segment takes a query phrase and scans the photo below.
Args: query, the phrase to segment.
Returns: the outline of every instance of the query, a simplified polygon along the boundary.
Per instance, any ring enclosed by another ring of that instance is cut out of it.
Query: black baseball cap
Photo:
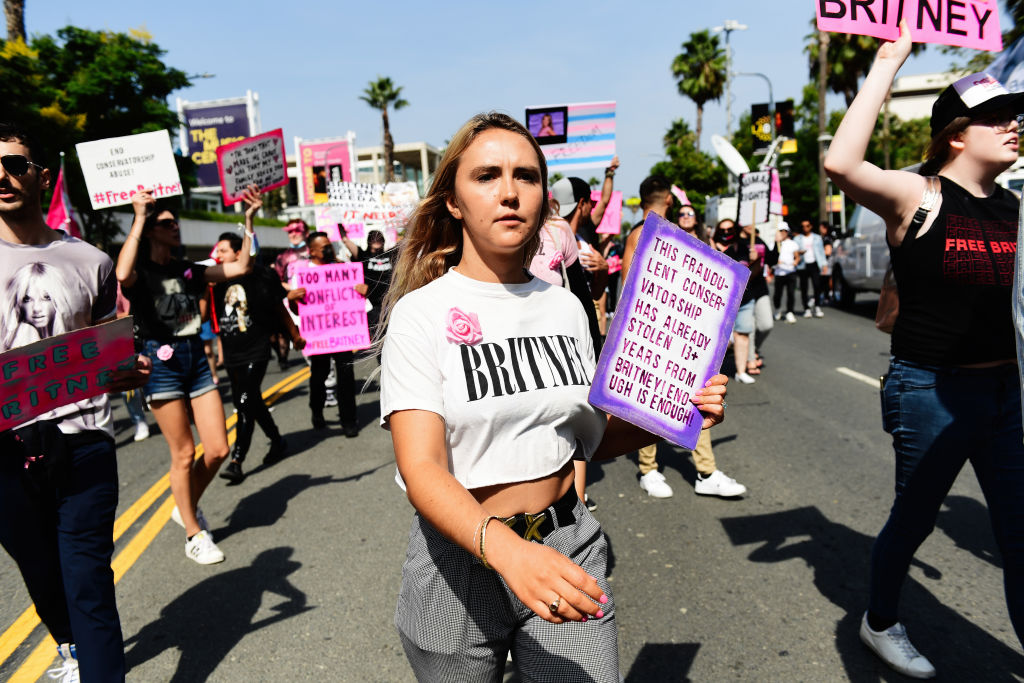
[[[969,117],[974,119],[1009,108],[1015,115],[1024,112],[1024,93],[1011,93],[991,75],[982,71],[963,77],[945,89],[933,105],[931,119],[931,132],[933,139],[957,117]]]

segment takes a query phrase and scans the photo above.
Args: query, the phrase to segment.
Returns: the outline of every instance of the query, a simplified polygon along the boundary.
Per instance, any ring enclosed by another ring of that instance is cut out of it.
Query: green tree
[[[0,99],[0,119],[16,121],[27,128],[43,141],[48,153],[45,163],[52,168],[56,167],[61,149],[67,153],[66,172],[70,197],[82,220],[86,239],[104,247],[118,231],[118,225],[110,211],[92,211],[73,145],[79,142],[163,129],[175,130],[178,125],[177,115],[166,105],[171,92],[190,84],[185,73],[162,63],[164,52],[143,32],[120,33],[107,31],[92,31],[70,26],[59,30],[55,36],[36,36],[27,47],[19,41],[0,42],[0,82],[4,82],[4,97]],[[190,159],[176,157],[184,184],[194,183],[194,169]]]
[[[385,178],[387,182],[394,181],[393,158],[394,142],[390,130],[388,107],[391,106],[396,110],[406,107],[410,103],[401,97],[403,87],[394,85],[390,77],[384,77],[378,76],[377,80],[370,82],[359,98],[373,108],[379,110],[382,118],[383,136],[383,155],[385,167]]]
[[[698,149],[702,132],[702,119],[704,105],[709,101],[718,101],[723,94],[727,77],[726,53],[721,49],[717,35],[712,35],[707,29],[691,33],[689,39],[682,44],[682,52],[674,58],[671,68],[673,75],[676,79],[679,94],[691,99],[697,106],[696,125],[696,133],[693,138],[694,147]]]
[[[600,189],[603,181],[602,181],[597,178],[592,176],[587,180],[587,184],[590,186],[591,190],[595,190]]]
[[[705,196],[723,193],[727,185],[727,172],[722,165],[710,156],[696,148],[695,143],[696,135],[682,118],[672,122],[663,139],[666,159],[653,165],[650,174],[663,176],[686,191],[688,197],[698,211],[703,212],[706,204]]]

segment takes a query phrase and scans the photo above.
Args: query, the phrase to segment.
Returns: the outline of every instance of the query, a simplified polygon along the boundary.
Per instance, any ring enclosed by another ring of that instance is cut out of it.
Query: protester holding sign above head
[[[911,50],[911,33],[903,21],[899,39],[882,44],[870,72],[835,135],[824,165],[832,180],[855,201],[884,218],[899,297],[899,314],[893,331],[890,366],[883,382],[883,426],[892,435],[896,459],[896,496],[887,523],[876,540],[872,554],[869,604],[859,629],[862,641],[890,666],[906,675],[922,678],[935,676],[935,667],[912,646],[899,619],[900,590],[915,552],[932,530],[943,501],[966,460],[970,459],[984,494],[1003,563],[1005,591],[1010,617],[1019,639],[1024,640],[1024,438],[1011,306],[1011,289],[1019,200],[994,180],[1018,159],[1019,115],[1024,109],[1024,94],[1010,94],[987,74],[969,74],[943,91],[933,106],[931,118],[932,141],[920,174],[882,170],[864,159],[875,123],[895,77]]]
[[[254,185],[246,192],[245,235],[238,261],[207,267],[173,257],[173,253],[181,246],[180,228],[175,213],[157,202],[147,189],[133,195],[134,220],[117,259],[117,278],[131,304],[139,340],[146,355],[154,360],[153,374],[144,389],[152,412],[171,451],[170,483],[176,506],[171,517],[186,530],[185,556],[202,565],[223,561],[224,555],[216,545],[197,503],[228,453],[223,406],[204,355],[199,334],[201,325],[200,299],[206,296],[208,285],[243,276],[252,270],[250,251],[253,217],[263,203]],[[190,412],[205,450],[202,459],[196,460]]]
[[[63,680],[124,681],[125,675],[122,633],[115,600],[114,577],[110,565],[114,548],[113,529],[118,498],[118,482],[111,410],[107,393],[57,407],[0,434],[0,543],[17,564],[39,617],[57,644],[62,664],[49,675]],[[40,164],[43,157],[39,144],[16,125],[0,124],[0,288],[18,298],[0,310],[0,353],[52,336],[115,319],[116,283],[111,259],[90,244],[48,227],[41,211],[41,194],[51,183],[50,171]],[[146,381],[149,359],[140,359],[138,371],[121,376],[110,387],[111,391],[131,390]]]
[[[574,494],[573,459],[611,458],[654,440],[653,436],[591,407],[587,400],[595,362],[586,318],[575,296],[525,271],[535,251],[546,212],[547,168],[540,149],[527,129],[506,115],[494,113],[475,116],[452,137],[428,191],[410,225],[385,305],[386,332],[381,377],[381,424],[391,431],[401,482],[417,512],[412,527],[396,617],[402,644],[419,681],[500,681],[510,648],[523,680],[590,680],[603,683],[619,680],[615,609],[606,575],[607,545],[600,526]],[[707,428],[722,418],[725,377],[718,376],[693,398]]]
[[[219,476],[235,483],[244,480],[242,465],[248,452],[255,426],[259,425],[271,442],[270,449],[264,459],[265,464],[276,462],[286,455],[287,444],[262,398],[261,384],[270,358],[271,334],[274,329],[286,329],[295,348],[300,350],[306,345],[283,303],[286,293],[273,270],[257,263],[249,274],[217,284],[213,288],[211,305],[219,326],[221,344],[224,351],[224,361],[231,384],[232,400],[237,411],[236,439],[229,462]],[[242,237],[233,231],[221,234],[215,248],[217,260],[224,264],[238,262],[242,247]]]
[[[363,264],[364,282],[354,285],[355,290],[367,299],[372,307],[367,314],[368,328],[371,340],[378,338],[378,329],[383,301],[391,282],[397,251],[393,249],[385,251],[386,240],[383,233],[378,230],[370,230],[367,236],[367,248],[363,249],[350,240],[343,226],[339,225],[343,244],[352,255],[352,260]]]

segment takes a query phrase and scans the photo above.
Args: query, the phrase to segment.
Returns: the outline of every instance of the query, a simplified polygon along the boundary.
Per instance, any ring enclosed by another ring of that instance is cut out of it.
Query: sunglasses
[[[31,165],[43,171],[44,167],[28,160],[24,155],[14,154],[0,156],[0,163],[5,171],[13,176],[18,177],[25,175],[28,171]]]
[[[154,226],[164,228],[172,228],[178,226],[178,221],[172,218],[170,219],[162,219],[154,222]]]
[[[695,212],[689,211],[690,212],[684,211],[683,211],[679,213],[680,218],[681,217],[695,217]]]
[[[1012,115],[1006,112],[993,114],[972,120],[972,124],[985,126],[993,128],[996,132],[1016,132],[1021,133],[1024,129],[1024,114],[1020,114]]]

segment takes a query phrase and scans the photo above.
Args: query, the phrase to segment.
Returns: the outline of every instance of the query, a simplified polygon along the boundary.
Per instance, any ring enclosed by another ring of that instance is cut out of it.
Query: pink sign
[[[671,187],[671,191],[674,196],[679,200],[682,205],[692,205],[688,198],[684,190],[673,184]]]
[[[126,317],[114,321],[46,338],[0,354],[0,431],[12,428],[62,406],[107,392],[115,369],[133,369],[135,361],[132,317]]]
[[[217,147],[217,163],[224,204],[230,205],[242,200],[245,189],[249,184],[255,184],[263,193],[288,184],[287,165],[283,133],[280,128],[272,131]]]
[[[779,173],[777,169],[771,168],[771,176],[769,196],[769,212],[778,215],[783,215],[783,197],[782,193]]]
[[[328,184],[332,182],[352,181],[351,163],[347,139],[341,138],[333,140],[318,142],[299,142],[297,146],[299,162],[301,202],[305,205],[325,204],[329,201]]]
[[[355,285],[363,283],[363,268],[361,263],[338,263],[326,265],[297,268],[293,271],[295,286],[306,290],[304,301],[299,300],[300,333],[307,342],[302,354],[308,356],[369,348],[371,344],[366,313],[366,299],[353,289]]]
[[[817,28],[824,31],[872,36],[892,41],[899,37],[899,22],[901,17],[907,19],[914,42],[942,44],[998,52],[1003,46],[999,20],[999,11],[996,0],[816,0]]]
[[[623,200],[621,191],[613,191],[611,198],[600,223],[595,231],[600,234],[617,234],[621,231],[622,211]],[[592,201],[596,203],[600,201],[601,197],[601,191],[592,191],[591,196]]]

